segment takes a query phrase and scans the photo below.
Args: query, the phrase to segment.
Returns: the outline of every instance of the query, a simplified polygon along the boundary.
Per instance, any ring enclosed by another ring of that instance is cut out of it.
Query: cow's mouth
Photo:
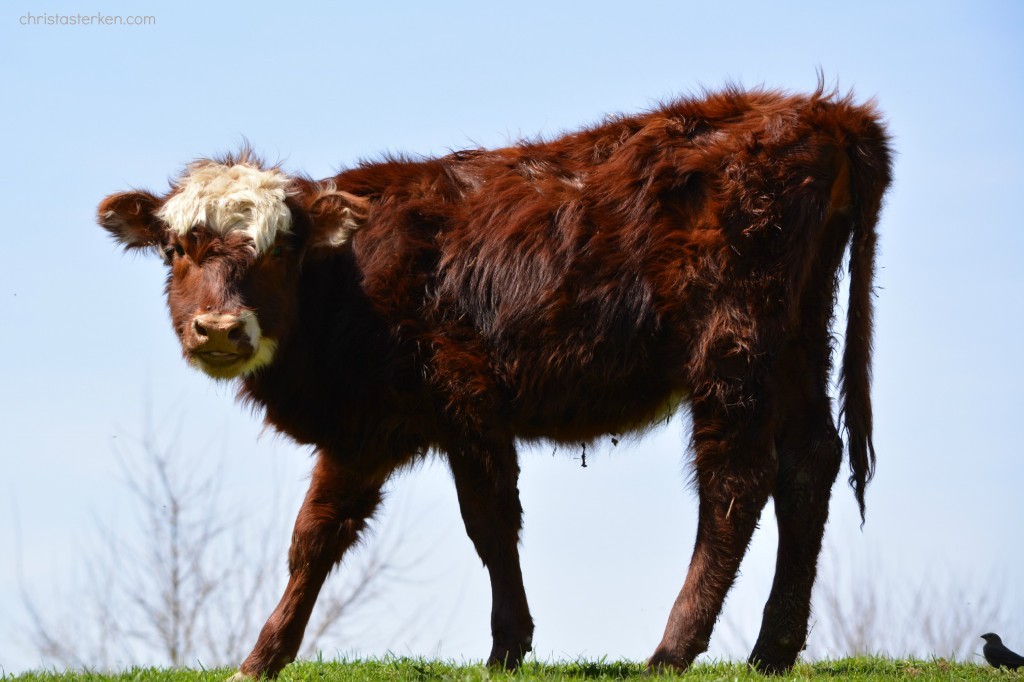
[[[193,349],[185,349],[184,356],[192,366],[215,379],[231,379],[250,374],[270,363],[274,355],[277,345],[275,340],[261,336],[254,347],[247,343],[231,346],[227,344],[203,345]]]
[[[208,350],[204,351],[196,351],[192,354],[194,358],[207,367],[219,369],[225,369],[245,362],[251,357],[251,353],[242,353],[219,350]]]

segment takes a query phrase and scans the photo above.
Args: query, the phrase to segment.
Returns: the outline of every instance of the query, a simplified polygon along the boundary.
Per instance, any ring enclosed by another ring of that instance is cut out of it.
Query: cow
[[[492,593],[490,665],[515,669],[532,646],[533,626],[520,567],[519,443],[584,444],[645,428],[686,405],[693,425],[688,449],[700,513],[692,561],[649,667],[683,670],[704,650],[766,501],[774,500],[779,539],[775,578],[749,662],[767,673],[791,668],[806,640],[811,596],[831,492],[846,450],[861,518],[875,463],[870,396],[876,225],[891,175],[890,142],[876,105],[821,87],[809,94],[732,87],[670,101],[641,114],[609,116],[603,122],[555,138],[522,141],[497,150],[471,149],[436,157],[384,156],[318,181],[262,161],[251,149],[190,163],[162,195],[140,190],[111,194],[98,207],[98,222],[127,250],[151,250],[164,257],[169,313],[186,361],[215,379],[236,382],[239,401],[260,410],[269,426],[316,451],[311,481],[295,524],[289,552],[289,582],[237,676],[272,677],[294,659],[321,585],[376,512],[388,477],[421,458],[439,456],[449,465],[466,530],[489,574]],[[835,417],[829,388],[833,361],[833,309],[849,251],[849,301]]]

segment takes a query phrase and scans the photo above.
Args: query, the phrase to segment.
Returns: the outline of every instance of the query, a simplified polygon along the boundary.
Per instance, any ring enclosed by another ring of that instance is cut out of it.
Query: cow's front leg
[[[467,532],[490,575],[492,594],[491,625],[493,644],[487,663],[513,669],[517,667],[532,644],[533,622],[529,612],[521,570],[518,545],[522,521],[522,512],[517,485],[519,472],[517,456],[513,440],[500,443],[461,444],[449,452],[449,460]]]
[[[262,630],[254,649],[242,664],[237,677],[273,677],[297,655],[307,623],[324,580],[349,547],[353,544],[380,502],[380,491],[387,474],[370,475],[352,470],[332,460],[329,454],[320,452],[314,468],[311,483],[296,520],[289,556],[290,577],[283,596]]]
[[[666,667],[681,670],[687,668],[695,657],[707,649],[713,628],[756,526],[774,479],[769,420],[746,409],[734,407],[728,411],[705,400],[693,404],[693,439],[695,454],[695,475],[699,496],[699,519],[695,546],[684,585],[672,608],[662,640],[649,661],[650,668]]]

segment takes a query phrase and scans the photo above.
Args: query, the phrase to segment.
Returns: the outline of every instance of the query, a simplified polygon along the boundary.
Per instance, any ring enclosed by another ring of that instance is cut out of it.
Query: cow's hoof
[[[780,675],[788,673],[792,669],[798,654],[791,655],[778,653],[772,654],[767,652],[762,653],[755,649],[748,659],[748,665],[758,672],[764,675]]]
[[[488,658],[487,663],[488,667],[502,668],[509,671],[514,671],[518,669],[522,663],[526,653],[531,650],[531,645],[528,641],[521,644],[505,645],[501,645],[495,644]]]
[[[684,658],[673,655],[665,651],[658,650],[654,653],[647,663],[647,671],[654,674],[665,673],[680,673],[686,671],[690,665],[690,661]]]
[[[224,681],[226,682],[254,682],[254,678],[246,674],[239,670],[231,676]]]

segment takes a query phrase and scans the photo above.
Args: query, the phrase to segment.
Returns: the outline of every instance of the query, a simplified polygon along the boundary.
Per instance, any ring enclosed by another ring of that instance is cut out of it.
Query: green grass
[[[280,682],[411,681],[451,680],[461,682],[509,681],[540,682],[571,680],[682,680],[689,682],[730,682],[737,680],[854,680],[861,682],[880,680],[1024,680],[1024,672],[997,671],[983,664],[952,662],[940,659],[924,661],[877,658],[856,658],[798,664],[789,675],[769,678],[756,674],[740,663],[711,663],[694,666],[684,675],[653,676],[645,673],[642,663],[628,662],[580,661],[560,664],[526,663],[517,673],[511,674],[477,665],[459,665],[449,662],[414,659],[389,658],[384,660],[328,663],[304,662],[288,666],[279,677]],[[137,668],[113,674],[77,671],[59,672],[35,672],[1,677],[3,682],[221,682],[234,671],[226,669],[205,670]]]

